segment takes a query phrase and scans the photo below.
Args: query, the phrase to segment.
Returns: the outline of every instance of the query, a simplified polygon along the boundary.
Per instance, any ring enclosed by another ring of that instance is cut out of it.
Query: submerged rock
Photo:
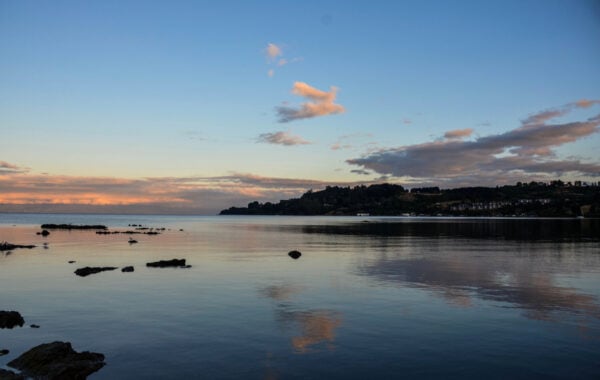
[[[125,266],[127,267],[123,267],[121,271],[124,272],[134,272],[134,267],[132,266]]]
[[[185,267],[186,265],[186,259],[174,259],[170,260],[162,260],[155,262],[150,262],[145,265],[148,267],[157,267],[161,268],[170,267]]]
[[[302,255],[301,252],[297,251],[298,250],[293,250],[288,253],[289,256],[294,259],[298,259]]]
[[[71,260],[67,262],[70,264],[76,263],[76,261],[75,260]]]
[[[39,325],[35,324],[31,324],[30,327],[31,328],[39,329],[40,327]]]
[[[132,239],[130,238],[128,242],[130,243],[128,244],[133,244],[138,243],[138,241],[134,239]]]
[[[76,275],[84,277],[93,274],[99,273],[105,271],[111,271],[117,269],[117,267],[83,267],[85,268],[80,268],[78,269],[74,272]]]
[[[0,356],[3,356],[8,354],[11,352],[7,349],[0,349]]]
[[[105,364],[103,354],[90,352],[87,351],[78,353],[72,348],[71,343],[58,341],[50,343],[42,344],[31,349],[12,361],[7,366],[21,370],[23,375],[36,378],[53,379],[86,379],[88,375],[92,374],[102,368]]]
[[[22,248],[31,249],[35,247],[35,245],[18,245],[9,243],[5,241],[5,242],[0,243],[0,251],[7,251],[12,250],[18,248]]]
[[[83,225],[61,224],[42,224],[41,227],[43,229],[60,229],[73,230],[71,229],[82,230],[92,229],[99,230],[105,230],[108,228],[104,225]]]
[[[25,322],[23,318],[19,312],[15,311],[0,311],[0,328],[8,328],[10,329],[17,326],[22,327]]]

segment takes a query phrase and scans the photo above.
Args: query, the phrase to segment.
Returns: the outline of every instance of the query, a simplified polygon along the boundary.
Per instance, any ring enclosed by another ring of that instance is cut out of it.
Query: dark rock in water
[[[289,256],[294,259],[297,259],[302,255],[301,252],[297,251],[298,250],[293,250],[288,253]]]
[[[155,262],[151,262],[146,264],[147,267],[157,267],[161,268],[170,267],[185,267],[186,265],[186,260],[184,259],[173,259],[171,260],[162,260]]]
[[[80,268],[78,269],[74,272],[76,275],[84,277],[89,275],[94,274],[105,271],[111,271],[117,269],[117,267],[83,267],[85,268]]]
[[[19,374],[14,373],[14,372],[3,369],[0,369],[0,379],[5,380],[25,380],[25,377]]]
[[[49,235],[50,233],[49,231],[44,229],[41,233],[42,237],[43,235],[44,237]]]
[[[93,229],[100,230],[106,230],[107,228],[106,226],[102,225],[82,225],[62,224],[42,224],[41,227],[43,229],[63,229],[70,230],[74,229],[81,230]]]
[[[183,265],[185,266],[181,266],[180,268],[187,269],[193,267],[190,265]]]
[[[138,241],[130,238],[128,242],[130,243],[128,244],[133,244],[138,243]]]
[[[76,261],[72,260],[68,261],[69,265],[70,264],[76,263]]]
[[[0,349],[0,356],[3,356],[8,354],[11,352],[7,349]],[[2,378],[1,376],[0,379]]]
[[[31,249],[35,247],[35,245],[19,245],[13,244],[6,242],[1,242],[0,245],[0,251],[7,251],[12,250],[18,248],[22,248]]]
[[[35,324],[31,324],[30,327],[31,328],[39,329],[40,327],[39,325]]]
[[[127,267],[123,267],[121,271],[124,272],[134,272],[134,267],[132,266],[125,266]]]
[[[91,374],[101,369],[105,364],[103,354],[85,351],[80,353],[74,351],[70,343],[57,341],[50,343],[42,344],[31,349],[12,361],[7,366],[21,370],[23,375],[29,377],[49,379],[85,379]]]
[[[12,328],[16,326],[22,327],[25,322],[23,318],[19,312],[15,311],[0,311],[0,328]]]

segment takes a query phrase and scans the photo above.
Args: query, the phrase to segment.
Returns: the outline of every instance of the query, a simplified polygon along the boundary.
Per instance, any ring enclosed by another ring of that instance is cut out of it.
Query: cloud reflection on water
[[[262,296],[278,301],[275,307],[275,319],[286,329],[298,329],[299,335],[291,337],[291,343],[295,353],[302,354],[317,350],[319,345],[326,344],[327,349],[334,350],[335,334],[336,330],[342,323],[341,313],[327,309],[321,309],[299,310],[289,301],[292,295],[300,292],[304,287],[283,283],[284,284],[271,285],[258,290]]]
[[[335,334],[336,329],[342,324],[342,319],[340,313],[330,310],[287,311],[280,308],[276,311],[277,315],[277,319],[286,324],[293,323],[299,328],[300,334],[292,338],[292,345],[296,353],[302,354],[317,349],[317,346],[326,343],[327,349],[334,350]]]

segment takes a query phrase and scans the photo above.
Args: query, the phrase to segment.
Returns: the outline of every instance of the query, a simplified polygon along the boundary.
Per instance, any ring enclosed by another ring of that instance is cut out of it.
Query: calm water
[[[20,311],[28,324],[41,324],[41,329],[22,328],[0,330],[0,348],[10,349],[10,355],[0,357],[0,367],[34,345],[55,340],[71,341],[76,349],[105,353],[107,365],[91,379],[212,379],[485,378],[489,379],[542,378],[600,378],[600,220],[437,219],[292,217],[197,217],[0,214],[0,241],[39,245],[33,250],[15,250],[10,254],[0,253],[0,309]],[[128,245],[128,235],[97,235],[92,231],[53,231],[47,239],[34,234],[42,223],[104,224],[121,231],[130,223],[171,229],[158,236],[137,235],[137,245]],[[105,272],[82,278],[72,272],[82,266],[120,266],[135,265],[135,273]],[[156,269],[144,267],[147,261],[186,257],[192,269]],[[286,253],[295,248],[304,254],[294,261]]]

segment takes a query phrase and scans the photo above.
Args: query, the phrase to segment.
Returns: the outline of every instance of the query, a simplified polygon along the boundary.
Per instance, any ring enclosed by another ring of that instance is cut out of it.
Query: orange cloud
[[[273,43],[269,43],[265,49],[265,52],[268,58],[273,59],[283,54],[281,47],[280,47]]]
[[[304,97],[311,100],[300,105],[300,107],[292,107],[284,106],[276,107],[276,111],[279,117],[279,122],[287,122],[299,119],[336,114],[345,112],[345,108],[341,105],[334,103],[337,93],[337,88],[332,86],[328,92],[317,89],[303,82],[295,82],[292,91],[293,94]]]
[[[211,177],[164,177],[135,179],[100,177],[86,177],[55,175],[44,175],[13,172],[0,175],[0,212],[91,212],[213,214],[232,206],[240,206],[256,200],[263,202],[297,197],[309,189],[324,188],[329,185],[352,185],[367,184],[368,181],[345,183],[335,183],[306,179],[267,177],[253,174],[237,173],[225,176]]]
[[[575,101],[575,105],[580,108],[588,108],[595,104],[600,104],[600,100],[594,100],[582,99],[576,102]]]

